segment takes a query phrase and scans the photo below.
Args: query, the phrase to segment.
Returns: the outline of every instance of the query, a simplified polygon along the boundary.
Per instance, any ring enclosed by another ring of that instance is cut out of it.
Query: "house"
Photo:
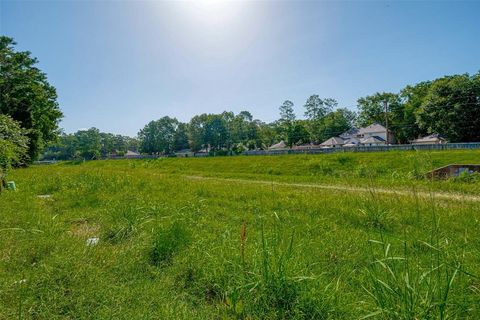
[[[140,153],[135,152],[130,150],[129,150],[125,153],[124,157],[127,158],[137,158],[141,156]]]
[[[411,141],[412,144],[443,144],[447,143],[447,140],[439,134],[437,134],[435,133],[428,136],[416,139]]]
[[[190,157],[194,156],[194,152],[193,152],[189,149],[181,149],[183,150],[179,150],[175,152],[175,155],[178,157]]]
[[[339,137],[332,137],[320,144],[321,147],[328,148],[335,148],[342,147],[345,143],[343,139]]]
[[[382,125],[378,123],[374,123],[364,128],[360,128],[358,132],[359,137],[366,139],[371,137],[380,138],[379,141],[382,140],[386,142],[383,144],[393,144],[395,143],[395,139],[391,131],[389,129],[387,134],[387,129]]]
[[[386,140],[379,136],[370,136],[360,140],[360,144],[364,146],[371,146],[386,145]]]
[[[270,151],[271,150],[286,149],[287,147],[286,143],[283,140],[281,141],[280,142],[269,147]]]
[[[360,145],[360,139],[355,137],[352,137],[344,141],[344,143],[343,147],[355,147],[359,145]]]
[[[359,136],[359,129],[358,129],[354,127],[341,134],[338,136],[344,140],[348,140],[352,138],[358,138]]]
[[[296,145],[291,149],[300,150],[307,150],[315,148],[317,148],[320,146],[311,143],[307,143],[305,144]]]

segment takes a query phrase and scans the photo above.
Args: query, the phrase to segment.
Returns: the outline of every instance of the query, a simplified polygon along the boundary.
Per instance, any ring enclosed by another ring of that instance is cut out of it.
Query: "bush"
[[[4,179],[7,173],[12,167],[26,164],[28,160],[28,139],[26,136],[26,131],[20,127],[20,124],[8,116],[4,115],[0,115],[0,179]]]
[[[170,264],[174,255],[184,248],[189,244],[191,236],[185,227],[181,223],[176,222],[167,230],[158,234],[154,240],[151,248],[149,252],[149,260],[152,265],[157,266],[161,266]]]

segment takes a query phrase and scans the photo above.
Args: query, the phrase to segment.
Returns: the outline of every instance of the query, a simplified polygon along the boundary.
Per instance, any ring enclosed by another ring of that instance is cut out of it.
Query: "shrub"
[[[8,116],[4,115],[0,115],[0,180],[4,179],[8,171],[14,166],[20,166],[25,164],[28,160],[28,139],[26,136],[26,131],[20,127],[20,124]]]
[[[175,222],[169,229],[165,231],[160,233],[156,236],[154,240],[151,248],[149,252],[149,260],[152,265],[157,266],[161,266],[170,264],[174,255],[178,252],[184,248],[189,244],[191,236],[187,230],[181,223]]]

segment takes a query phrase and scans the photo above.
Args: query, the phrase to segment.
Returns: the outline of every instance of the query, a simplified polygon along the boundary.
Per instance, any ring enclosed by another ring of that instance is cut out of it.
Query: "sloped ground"
[[[0,194],[0,318],[55,319],[321,319],[349,319],[367,316],[380,319],[445,318],[478,319],[480,315],[480,281],[479,204],[472,190],[478,190],[478,181],[427,182],[413,177],[412,171],[425,157],[436,163],[479,156],[462,152],[441,154],[368,155],[352,154],[340,156],[248,157],[208,159],[162,159],[154,161],[103,161],[77,164],[71,163],[18,170],[12,174],[19,191]],[[385,169],[360,175],[360,169],[376,157],[379,161],[369,167]],[[87,240],[99,237],[97,245],[87,245]],[[448,196],[426,196],[439,192]],[[37,195],[52,195],[44,199]]]

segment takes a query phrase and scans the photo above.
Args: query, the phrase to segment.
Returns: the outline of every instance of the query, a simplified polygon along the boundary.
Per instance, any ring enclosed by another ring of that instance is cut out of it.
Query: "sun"
[[[189,1],[183,3],[192,19],[198,23],[206,25],[220,26],[227,24],[236,18],[241,12],[243,8],[243,2],[238,1],[214,0],[199,0],[195,1]]]

